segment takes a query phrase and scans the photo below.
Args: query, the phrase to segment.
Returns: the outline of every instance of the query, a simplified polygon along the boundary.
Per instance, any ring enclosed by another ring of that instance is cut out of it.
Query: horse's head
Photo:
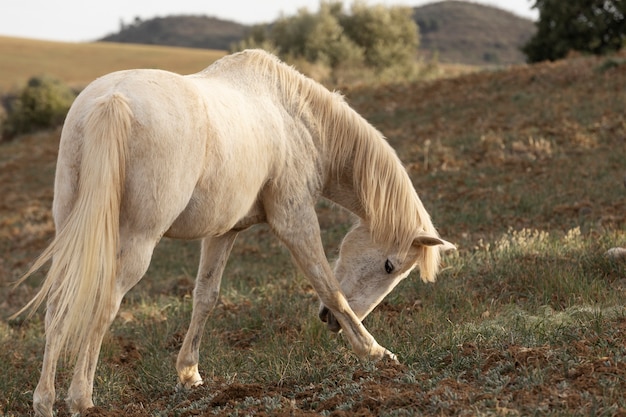
[[[408,276],[411,271],[417,266],[422,270],[422,278],[426,281],[433,281],[437,266],[434,271],[429,271],[430,275],[425,275],[424,271],[429,269],[433,262],[438,264],[440,251],[455,249],[454,245],[436,236],[423,232],[417,233],[408,252],[402,253],[386,250],[384,246],[376,243],[372,240],[369,229],[366,224],[361,223],[346,235],[341,246],[339,256],[335,268],[335,275],[351,308],[359,319],[363,320],[401,280]],[[328,308],[322,304],[319,313],[320,319],[327,323],[329,329],[334,332],[341,330],[340,325]]]

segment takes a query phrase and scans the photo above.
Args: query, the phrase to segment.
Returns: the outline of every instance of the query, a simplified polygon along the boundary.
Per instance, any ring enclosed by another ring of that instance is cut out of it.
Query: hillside
[[[414,18],[420,28],[422,39],[420,49],[426,58],[436,56],[440,62],[476,65],[503,65],[523,63],[525,59],[519,48],[532,34],[535,29],[532,22],[496,8],[462,1],[445,1],[414,8]],[[231,44],[241,39],[249,27],[237,23],[204,16],[170,16],[141,21],[123,27],[118,33],[107,36],[102,41],[191,47],[228,50]]]
[[[414,8],[414,19],[420,28],[421,42],[420,48],[429,55],[436,54],[440,62],[447,63],[460,63],[472,65],[502,65],[517,64],[525,62],[525,58],[519,48],[531,37],[535,30],[534,23],[530,20],[522,18],[501,9],[463,1],[443,1]]]
[[[205,16],[182,16],[158,17],[150,20],[142,21],[136,21],[132,24],[124,27],[116,34],[109,35],[100,40],[107,42],[116,42],[176,46],[224,50],[228,50],[231,44],[243,38],[247,27],[238,23]]]

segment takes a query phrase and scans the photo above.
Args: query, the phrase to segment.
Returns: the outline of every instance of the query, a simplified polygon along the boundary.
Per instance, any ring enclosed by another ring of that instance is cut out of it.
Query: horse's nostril
[[[318,315],[321,321],[325,323],[327,322],[328,318],[329,310],[328,308],[324,306],[320,311]]]
[[[328,329],[334,333],[338,333],[341,329],[341,326],[335,316],[334,316],[330,310],[327,316],[327,325]]]

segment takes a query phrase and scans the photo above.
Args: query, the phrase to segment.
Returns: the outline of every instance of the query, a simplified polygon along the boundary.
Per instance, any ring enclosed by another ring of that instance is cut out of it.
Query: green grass
[[[224,275],[221,300],[209,320],[202,342],[200,368],[206,385],[190,391],[177,389],[174,365],[191,315],[191,293],[198,260],[199,243],[165,240],[157,247],[150,269],[140,284],[130,292],[103,346],[96,379],[94,415],[165,416],[217,415],[434,415],[624,415],[626,370],[626,262],[609,259],[603,253],[610,247],[626,245],[626,191],[622,183],[626,168],[626,98],[621,92],[626,84],[626,68],[620,58],[584,58],[416,84],[356,88],[348,93],[348,100],[390,138],[443,237],[458,244],[460,250],[445,257],[438,282],[425,285],[414,272],[364,322],[380,343],[396,353],[402,365],[357,360],[343,337],[330,334],[317,317],[318,299],[287,253],[266,226],[253,227],[238,238]],[[8,255],[0,260],[0,282],[14,280],[50,238],[51,175],[59,133],[26,136],[3,146],[0,156],[0,247]],[[29,286],[0,293],[0,363],[6,371],[0,375],[0,416],[28,415],[43,348],[41,314],[26,322],[7,322],[6,317],[32,294],[36,279]],[[318,208],[327,255],[332,259],[352,219],[325,201]],[[68,415],[62,403],[72,371],[61,363],[57,385],[59,415]]]
[[[255,410],[290,410],[294,401],[298,410],[329,411],[352,410],[367,399],[374,382],[404,395],[414,392],[400,408],[378,404],[387,416],[402,411],[449,414],[451,404],[469,412],[487,413],[503,405],[522,414],[552,412],[567,413],[576,411],[560,400],[553,404],[541,403],[552,396],[581,395],[577,384],[582,384],[590,400],[576,399],[581,415],[592,411],[609,413],[625,405],[621,394],[623,387],[626,327],[626,308],[622,304],[626,265],[606,259],[591,240],[575,231],[565,235],[522,230],[503,234],[495,243],[478,245],[469,255],[454,255],[446,259],[446,269],[436,284],[423,284],[415,276],[405,281],[364,323],[380,342],[397,353],[403,366],[358,361],[343,338],[329,334],[316,317],[317,303],[302,275],[277,264],[271,275],[243,284],[231,266],[222,292],[223,302],[215,311],[205,332],[200,366],[207,385],[191,392],[177,390],[174,369],[175,358],[191,314],[189,295],[158,295],[125,303],[110,335],[105,341],[95,387],[96,402],[119,411],[128,404],[144,403],[153,415],[182,415],[192,408],[222,410],[225,414]],[[18,365],[9,346],[19,339],[35,364],[41,348],[41,323],[36,321],[20,328],[8,329],[2,332],[0,361]],[[5,412],[27,409],[34,380],[29,373],[9,372],[0,378],[8,398]],[[239,385],[246,396],[218,406],[212,401],[220,391]],[[617,244],[624,234],[602,237],[605,245]],[[67,383],[67,370],[60,378]]]

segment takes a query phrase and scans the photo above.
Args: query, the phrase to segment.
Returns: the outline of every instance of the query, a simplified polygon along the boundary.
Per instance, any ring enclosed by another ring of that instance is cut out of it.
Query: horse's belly
[[[221,235],[244,223],[249,227],[248,223],[256,223],[262,221],[264,215],[261,205],[256,200],[256,195],[246,198],[240,194],[231,192],[230,195],[223,195],[213,198],[207,195],[194,195],[185,209],[177,218],[164,235],[168,237],[182,239],[195,239]]]

